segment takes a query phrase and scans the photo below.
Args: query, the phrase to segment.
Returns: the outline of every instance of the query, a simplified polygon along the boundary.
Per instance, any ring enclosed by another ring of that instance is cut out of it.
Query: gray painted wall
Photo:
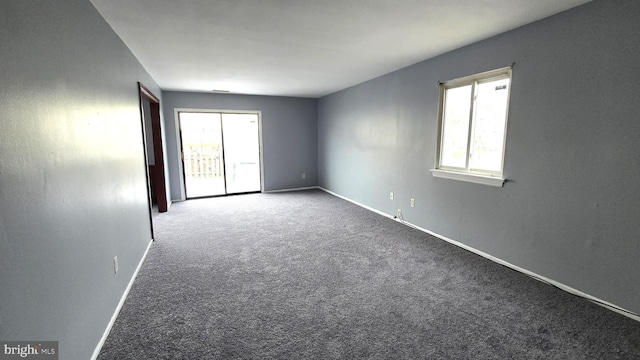
[[[49,340],[60,341],[60,359],[90,359],[150,240],[150,232],[143,146],[137,82],[141,81],[159,96],[159,88],[88,0],[40,1],[0,1],[0,204],[0,340]],[[119,257],[119,272],[114,274],[113,257]]]
[[[262,111],[262,129],[264,184],[265,191],[317,186],[317,99],[303,98],[196,93],[163,91],[163,106],[165,123],[167,154],[171,187],[171,197],[175,200],[181,198],[179,162],[177,146],[175,108],[231,110]],[[301,173],[306,173],[306,178],[302,180]]]
[[[320,186],[391,215],[400,207],[407,221],[632,311],[640,313],[640,120],[640,41],[640,1],[595,1],[555,16],[423,62],[320,99],[318,121]],[[510,180],[501,188],[431,177],[430,170],[434,165],[437,119],[438,82],[510,65],[514,62],[504,175]],[[416,198],[416,208],[409,207],[410,198]],[[395,200],[389,200],[389,191],[395,191]]]

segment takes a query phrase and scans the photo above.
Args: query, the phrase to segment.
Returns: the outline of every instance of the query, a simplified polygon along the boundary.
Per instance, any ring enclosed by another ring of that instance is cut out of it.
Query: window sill
[[[431,169],[432,175],[435,177],[455,180],[469,182],[486,185],[497,187],[502,187],[506,179],[500,177],[468,173],[457,172],[445,170],[437,169]]]

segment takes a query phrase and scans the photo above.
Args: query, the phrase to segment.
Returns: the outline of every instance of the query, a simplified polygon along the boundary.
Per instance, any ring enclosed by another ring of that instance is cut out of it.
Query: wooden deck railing
[[[184,158],[185,176],[195,178],[210,178],[221,177],[223,174],[222,161],[222,154],[220,145],[213,144],[209,145],[202,145],[184,145],[183,150]]]

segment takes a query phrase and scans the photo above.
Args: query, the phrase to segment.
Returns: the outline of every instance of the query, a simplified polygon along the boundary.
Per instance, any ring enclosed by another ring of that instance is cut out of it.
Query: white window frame
[[[512,73],[512,66],[455,79],[444,82],[440,82],[439,87],[438,116],[438,133],[435,157],[435,168],[431,170],[433,176],[436,177],[470,182],[498,187],[502,187],[506,180],[503,176],[504,164],[504,156],[506,148],[506,140]],[[505,118],[503,144],[500,171],[489,171],[470,169],[470,163],[469,156],[471,145],[472,129],[474,125],[475,117],[475,111],[471,111],[469,125],[466,168],[454,168],[441,165],[444,128],[444,118],[445,92],[447,89],[470,85],[472,86],[472,100],[471,108],[475,108],[476,87],[480,83],[497,80],[507,78],[509,79]]]

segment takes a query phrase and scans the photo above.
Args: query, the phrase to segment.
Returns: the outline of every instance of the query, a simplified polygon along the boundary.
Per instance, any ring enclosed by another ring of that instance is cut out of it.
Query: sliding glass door
[[[252,113],[178,112],[182,145],[183,163],[186,197],[191,198],[261,191],[260,168],[259,122],[258,114]]]

